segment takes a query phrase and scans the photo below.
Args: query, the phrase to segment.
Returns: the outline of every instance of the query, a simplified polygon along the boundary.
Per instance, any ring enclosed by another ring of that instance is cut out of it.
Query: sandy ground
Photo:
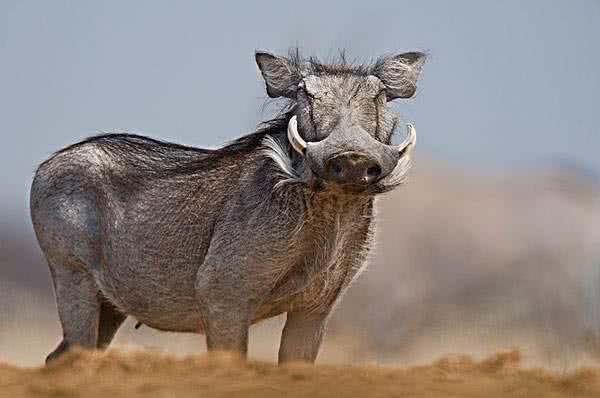
[[[464,356],[444,358],[430,365],[400,369],[376,367],[350,367],[296,364],[279,367],[270,363],[253,361],[245,363],[225,354],[189,356],[181,359],[163,354],[144,352],[128,352],[113,350],[106,353],[82,352],[73,353],[47,368],[20,369],[9,365],[0,365],[0,397],[107,397],[111,396],[144,397],[195,397],[199,396],[222,397],[334,397],[364,396],[375,397],[571,397],[600,397],[600,369],[580,369],[567,373],[556,373],[519,367],[520,354],[516,351],[498,354],[478,362]]]

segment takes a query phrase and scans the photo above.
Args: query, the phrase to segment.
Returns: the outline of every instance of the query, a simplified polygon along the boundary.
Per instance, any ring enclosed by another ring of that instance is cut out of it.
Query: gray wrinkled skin
[[[297,53],[285,58],[258,51],[255,55],[270,97],[284,97],[288,105],[278,117],[261,125],[257,131],[216,150],[197,149],[118,132],[94,137],[61,150],[39,166],[31,188],[30,206],[34,229],[51,271],[64,339],[47,360],[52,360],[71,347],[105,348],[127,316],[158,330],[205,333],[209,350],[227,350],[246,355],[249,325],[264,319],[287,312],[279,353],[280,361],[300,360],[315,361],[329,314],[364,266],[371,242],[374,195],[401,185],[410,165],[409,155],[394,154],[388,145],[399,121],[386,110],[386,101],[413,96],[424,57],[422,53],[408,53],[382,58],[372,66],[352,66],[343,61],[328,65],[300,58]],[[381,167],[376,180],[364,185],[348,184],[328,177],[326,164],[328,159],[351,150]],[[304,156],[292,150],[285,135],[289,119],[296,114],[300,135],[314,147]]]

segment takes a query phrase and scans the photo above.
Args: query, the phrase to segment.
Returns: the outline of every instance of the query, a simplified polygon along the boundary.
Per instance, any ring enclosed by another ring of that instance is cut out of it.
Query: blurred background
[[[392,105],[406,119],[415,123],[420,134],[410,184],[379,200],[378,246],[367,270],[349,292],[335,314],[320,357],[320,362],[404,364],[421,363],[454,351],[479,355],[516,347],[524,353],[526,363],[563,368],[600,359],[600,169],[597,95],[600,91],[600,3],[596,1],[400,1],[378,2],[318,1],[286,2],[106,1],[0,1],[0,132],[2,139],[0,178],[0,361],[27,366],[40,364],[61,337],[49,275],[34,238],[28,212],[28,193],[35,167],[55,150],[109,127],[134,128],[156,138],[212,148],[250,131],[270,114],[252,54],[256,48],[282,53],[297,45],[305,54],[328,58],[344,47],[350,59],[365,63],[385,53],[423,49],[431,52],[415,98]],[[129,320],[119,333],[115,343],[181,353],[203,350],[203,336],[161,333],[144,327],[136,331]],[[275,360],[282,319],[277,318],[253,328],[250,356]]]

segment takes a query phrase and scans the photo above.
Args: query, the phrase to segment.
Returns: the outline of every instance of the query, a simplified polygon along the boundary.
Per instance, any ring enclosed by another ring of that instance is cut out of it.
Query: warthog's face
[[[332,65],[325,65],[312,60],[305,61],[297,57],[285,58],[262,52],[256,52],[256,60],[266,83],[267,91],[270,97],[286,97],[296,102],[295,113],[288,124],[288,139],[303,161],[303,165],[313,179],[355,191],[376,193],[389,190],[402,182],[410,164],[410,152],[415,143],[415,129],[408,125],[408,134],[401,145],[391,145],[392,135],[398,127],[398,118],[387,109],[387,102],[399,98],[408,98],[414,95],[418,76],[425,58],[423,53],[413,52],[382,58],[371,66],[351,66],[344,62]]]

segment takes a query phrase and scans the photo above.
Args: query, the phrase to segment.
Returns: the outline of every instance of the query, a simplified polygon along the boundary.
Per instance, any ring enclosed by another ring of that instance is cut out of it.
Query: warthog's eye
[[[320,100],[319,96],[318,96],[313,93],[312,93],[305,88],[302,88],[302,89],[311,102],[319,101]]]

